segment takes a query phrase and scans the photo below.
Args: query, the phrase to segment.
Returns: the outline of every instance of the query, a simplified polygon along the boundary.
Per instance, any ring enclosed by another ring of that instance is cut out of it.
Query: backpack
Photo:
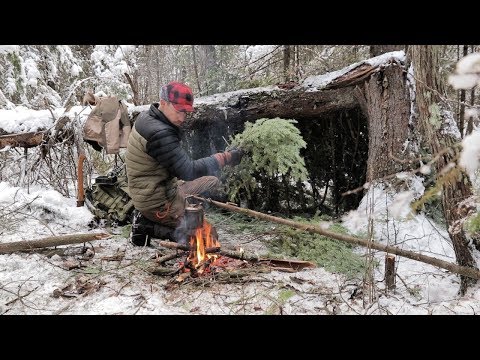
[[[116,96],[102,97],[93,97],[95,106],[88,116],[83,128],[83,139],[99,151],[104,148],[107,154],[118,154],[120,148],[126,148],[129,135],[131,131],[131,123],[129,119],[127,109]]]
[[[98,176],[95,180],[94,184],[89,188],[85,190],[85,203],[88,209],[99,219],[104,219],[122,225],[131,222],[132,213],[134,209],[134,205],[128,193],[128,186],[127,182],[126,169],[124,163],[109,172],[107,176]]]

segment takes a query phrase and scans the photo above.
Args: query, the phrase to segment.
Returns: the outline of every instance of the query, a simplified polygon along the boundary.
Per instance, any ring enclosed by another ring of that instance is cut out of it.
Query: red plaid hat
[[[166,85],[162,86],[160,93],[160,98],[173,104],[174,108],[178,111],[189,112],[194,112],[193,103],[193,96],[192,89],[188,86],[182,83],[173,81]]]

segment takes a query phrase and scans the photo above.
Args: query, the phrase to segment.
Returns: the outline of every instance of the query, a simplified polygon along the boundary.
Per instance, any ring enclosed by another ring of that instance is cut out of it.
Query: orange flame
[[[213,261],[219,257],[218,255],[206,253],[206,248],[213,247],[220,247],[220,244],[217,240],[212,234],[212,225],[204,219],[202,228],[197,228],[195,235],[190,237],[190,246],[196,249],[189,254],[188,261],[190,261],[196,266],[200,265],[202,262],[213,258]]]

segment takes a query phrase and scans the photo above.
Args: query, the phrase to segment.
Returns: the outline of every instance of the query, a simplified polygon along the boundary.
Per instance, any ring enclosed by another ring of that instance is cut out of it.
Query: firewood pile
[[[270,272],[272,270],[288,272],[295,272],[307,268],[315,268],[314,264],[308,261],[273,259],[259,257],[253,254],[249,254],[242,249],[230,249],[219,247],[207,247],[204,253],[216,255],[197,263],[191,260],[192,254],[196,251],[196,247],[165,241],[159,241],[159,251],[153,257],[154,265],[151,269],[152,274],[159,276],[171,278],[167,284],[166,288],[182,284],[190,284],[203,285],[214,282],[221,283],[256,282],[263,281],[257,274]]]

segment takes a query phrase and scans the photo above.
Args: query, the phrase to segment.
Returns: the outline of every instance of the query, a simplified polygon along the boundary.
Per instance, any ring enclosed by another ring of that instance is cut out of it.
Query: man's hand
[[[214,156],[219,164],[220,168],[221,168],[226,165],[235,166],[239,164],[244,154],[243,150],[238,148],[234,148],[234,149],[220,153],[215,154]]]

